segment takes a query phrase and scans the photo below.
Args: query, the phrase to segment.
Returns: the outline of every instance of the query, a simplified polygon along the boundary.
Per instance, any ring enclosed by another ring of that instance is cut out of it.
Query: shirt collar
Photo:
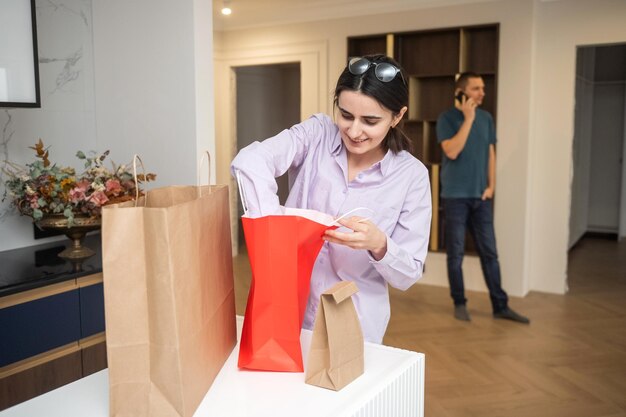
[[[387,152],[381,161],[377,162],[376,164],[379,168],[383,176],[386,176],[390,169],[392,165],[392,163],[394,156],[393,152],[391,150],[387,150]]]
[[[337,132],[330,144],[330,151],[333,156],[337,156],[340,154],[343,144],[339,130],[337,130]]]

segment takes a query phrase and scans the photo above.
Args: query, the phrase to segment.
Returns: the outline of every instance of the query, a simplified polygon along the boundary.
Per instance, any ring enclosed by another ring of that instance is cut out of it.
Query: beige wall
[[[222,32],[215,37],[216,54],[237,51],[245,55],[261,48],[270,49],[324,42],[328,45],[327,73],[317,75],[326,79],[326,101],[318,110],[329,110],[333,84],[345,62],[348,36],[500,22],[500,43],[498,89],[498,139],[496,229],[503,273],[503,286],[512,295],[525,295],[530,289],[560,293],[565,292],[565,278],[568,223],[575,64],[575,45],[583,43],[601,43],[626,39],[626,2],[573,0],[548,2],[510,0],[418,10],[409,12],[254,29]],[[429,254],[424,282],[446,285],[445,258],[442,254]],[[485,290],[477,259],[466,259],[466,285],[468,289]],[[216,85],[228,82],[228,70],[216,65]],[[217,119],[217,130],[230,119],[226,111]],[[231,146],[218,135],[217,148]],[[218,170],[222,172],[228,161],[220,160]],[[223,99],[218,96],[216,102],[219,111]],[[308,82],[303,73],[303,84]]]

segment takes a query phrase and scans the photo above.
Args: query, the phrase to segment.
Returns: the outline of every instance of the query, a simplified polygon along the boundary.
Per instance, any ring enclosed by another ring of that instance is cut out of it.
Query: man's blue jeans
[[[501,287],[501,275],[497,252],[493,219],[493,201],[489,199],[484,201],[478,198],[444,198],[443,203],[445,218],[445,242],[447,254],[447,265],[451,296],[455,305],[464,305],[467,301],[464,295],[464,287],[462,267],[464,252],[466,229],[469,229],[478,252],[483,273],[490,295],[493,311],[495,313],[507,308],[508,300],[507,295]]]

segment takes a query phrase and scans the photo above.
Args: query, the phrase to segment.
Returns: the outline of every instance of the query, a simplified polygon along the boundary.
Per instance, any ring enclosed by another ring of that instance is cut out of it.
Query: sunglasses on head
[[[393,80],[398,73],[401,75],[403,83],[406,84],[404,78],[400,69],[390,63],[384,62],[374,62],[362,57],[357,57],[350,59],[348,66],[349,72],[354,75],[361,75],[367,72],[369,68],[373,65],[375,66],[375,74],[376,78],[383,82],[389,82]]]

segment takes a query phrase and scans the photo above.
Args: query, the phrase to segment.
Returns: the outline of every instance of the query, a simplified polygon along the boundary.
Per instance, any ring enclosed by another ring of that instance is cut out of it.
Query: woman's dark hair
[[[334,94],[334,105],[337,106],[340,93],[347,90],[362,93],[374,99],[384,107],[390,110],[394,116],[398,115],[402,108],[408,105],[408,88],[405,82],[406,78],[402,69],[398,63],[393,59],[387,56],[380,54],[375,55],[367,55],[362,57],[373,63],[388,63],[399,69],[403,73],[398,73],[391,81],[385,82],[379,80],[375,74],[376,65],[372,64],[363,74],[355,75],[350,72],[348,66],[344,69],[338,79]],[[386,136],[382,142],[382,145],[385,151],[390,150],[395,154],[403,150],[412,151],[412,141],[400,130],[401,123],[394,127],[390,128]]]

